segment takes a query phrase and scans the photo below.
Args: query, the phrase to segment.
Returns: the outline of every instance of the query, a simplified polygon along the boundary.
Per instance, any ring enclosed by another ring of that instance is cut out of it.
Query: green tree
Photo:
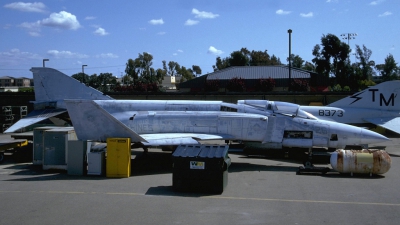
[[[252,50],[251,52],[246,48],[241,48],[241,50],[232,52],[229,57],[227,57],[223,59],[221,57],[217,57],[216,59],[216,63],[213,67],[214,71],[216,71],[233,66],[257,66],[278,65],[282,65],[279,58],[277,58],[274,54],[270,57],[266,50],[264,51],[256,51]]]
[[[228,57],[223,59],[220,59],[222,58],[218,56],[216,59],[216,64],[212,66],[214,71],[218,71],[228,67],[230,66],[229,59]]]
[[[81,72],[79,73],[73,74],[71,77],[81,82],[82,83],[89,83],[89,77],[88,75]]]
[[[270,64],[268,65],[282,65],[281,60],[280,62],[280,58],[279,58],[274,55],[271,56]]]
[[[200,67],[201,66],[193,65],[192,66],[192,70],[194,74],[196,77],[200,75],[201,75],[202,71]]]
[[[348,58],[350,51],[349,46],[345,43],[340,41],[338,37],[332,34],[323,35],[321,39],[321,46],[317,45],[314,48],[312,52],[314,56],[313,61],[316,66],[316,72],[327,77],[335,76],[337,83],[342,84],[346,83],[346,80],[348,75],[349,63]]]
[[[398,77],[399,67],[398,67],[392,54],[389,54],[385,59],[385,63],[376,65],[376,68],[379,72],[382,77],[383,80],[386,81],[394,80],[398,79]]]
[[[161,62],[163,63],[163,68],[165,71],[167,76],[176,76],[180,68],[180,65],[176,62],[172,61],[168,62],[168,65],[167,65],[165,60]]]
[[[192,71],[190,70],[192,69],[186,69],[186,67],[182,66],[178,72],[179,76],[181,76],[181,80],[180,81],[181,83],[189,80],[193,79],[194,76]]]
[[[154,69],[152,67],[152,63],[153,57],[151,54],[144,52],[143,54],[139,54],[139,57],[134,61],[137,61],[139,65],[139,72],[140,80],[145,83],[151,83],[154,81],[155,73]]]
[[[302,68],[303,69],[309,71],[315,72],[315,67],[313,63],[306,61]]]
[[[291,54],[291,66],[295,68],[301,68],[299,69],[303,68],[304,60],[298,55]],[[288,56],[287,61],[289,64],[289,58]]]
[[[248,56],[242,51],[235,51],[231,53],[229,60],[229,65],[232,66],[248,66],[250,61]]]
[[[140,65],[139,60],[128,59],[128,63],[127,61],[126,66],[125,73],[132,78],[133,82],[134,83],[138,81],[139,75],[139,71]]]
[[[375,66],[375,62],[371,60],[370,59],[372,53],[373,52],[364,45],[363,46],[362,50],[359,45],[356,45],[356,59],[360,61],[356,64],[358,64],[361,70],[361,79],[364,80],[371,80],[374,73],[373,67]]]
[[[113,90],[113,88],[116,84],[117,83],[116,79],[117,78],[113,76],[112,73],[100,73],[100,74],[97,78],[97,82],[99,85],[98,90],[102,91],[103,92],[107,92],[111,90]]]
[[[256,51],[252,50],[250,54],[250,65],[253,66],[264,66],[271,65],[271,59],[268,53],[267,54],[267,50],[263,51]]]
[[[97,78],[97,74],[92,74],[94,75],[90,75],[88,79],[88,83],[87,84],[92,87],[96,89],[98,89],[99,86],[100,88],[100,83],[99,83]]]

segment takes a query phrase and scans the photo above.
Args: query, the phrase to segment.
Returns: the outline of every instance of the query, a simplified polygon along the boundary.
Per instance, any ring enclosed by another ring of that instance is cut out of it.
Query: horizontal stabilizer
[[[131,138],[131,142],[148,142],[136,133],[128,127],[122,123],[110,114],[91,100],[65,100],[66,106],[76,132],[77,136],[79,140],[85,140],[100,141],[104,142],[108,137],[123,138]]]
[[[30,113],[25,117],[21,119],[6,130],[4,133],[8,133],[19,132],[24,128],[34,124],[45,120],[63,113],[67,111],[64,109],[44,109],[42,110],[35,110]]]
[[[400,117],[382,117],[380,118],[364,118],[365,121],[372,123],[376,125],[400,134]]]

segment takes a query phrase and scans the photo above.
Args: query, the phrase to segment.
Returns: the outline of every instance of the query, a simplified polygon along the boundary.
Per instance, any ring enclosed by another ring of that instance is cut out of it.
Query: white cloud
[[[308,12],[310,13],[305,14],[307,13],[301,13],[300,16],[303,17],[307,17],[305,18],[312,17],[313,17],[313,12]]]
[[[13,26],[10,24],[4,24],[3,29],[8,29]]]
[[[71,51],[63,51],[53,50],[49,50],[47,53],[47,54],[56,58],[89,58],[89,56],[84,54],[69,52]]]
[[[88,16],[84,18],[86,19],[84,20],[93,20],[97,18],[93,16]]]
[[[325,2],[330,3],[337,3],[339,1],[337,0],[328,0]]]
[[[370,5],[377,5],[385,1],[383,0],[375,0],[377,1],[373,1],[368,4]]]
[[[103,28],[100,27],[95,31],[94,32],[95,35],[104,36],[110,34]]]
[[[40,36],[41,27],[40,22],[41,21],[36,21],[38,22],[31,23],[25,22],[20,25],[19,26],[23,28],[27,29],[30,36],[36,36],[34,37]]]
[[[183,50],[178,49],[177,52],[176,52],[171,55],[176,56],[180,53],[183,53]]]
[[[61,11],[60,13],[52,13],[49,18],[43,19],[40,23],[41,25],[46,26],[54,27],[58,28],[75,30],[80,28],[81,26],[75,15],[65,11]]]
[[[219,14],[214,14],[210,12],[200,11],[194,8],[192,10],[192,14],[195,14],[195,18],[208,19],[213,19],[219,16]]]
[[[41,36],[39,32],[31,31],[28,32],[28,33],[30,36],[37,37]]]
[[[119,58],[119,56],[112,53],[103,53],[95,56],[97,57],[95,58]]]
[[[53,27],[61,29],[66,29],[75,30],[81,27],[81,26],[75,15],[72,14],[64,11],[59,12],[61,13],[52,13],[49,18],[48,18],[34,22],[25,22],[19,25],[19,26],[24,28],[28,30],[28,33],[32,36],[40,36],[41,27],[46,26]]]
[[[164,24],[164,23],[163,19],[157,19],[159,20],[155,19],[153,19],[147,22],[151,23],[149,24],[156,25],[160,25]]]
[[[221,50],[219,50],[212,46],[210,46],[207,52],[210,54],[219,55],[223,54],[223,51]]]
[[[276,14],[281,15],[286,15],[291,13],[291,11],[285,11],[281,9],[280,9],[276,11]]]
[[[38,54],[27,52],[20,51],[19,49],[15,48],[5,52],[0,52],[0,65],[9,66],[11,65],[12,66],[20,64],[20,63],[25,61],[34,59],[35,60],[36,60],[44,58],[38,55]]]
[[[392,13],[388,11],[384,12],[384,13],[379,15],[379,17],[383,17],[387,16],[392,15]]]
[[[39,2],[29,3],[19,2],[16,2],[12,3],[4,5],[5,8],[7,8],[21,11],[28,12],[37,12],[41,13],[45,12],[45,10],[46,6],[43,3]]]
[[[199,21],[195,20],[188,19],[185,23],[184,25],[186,26],[190,26],[195,25],[199,23]]]
[[[40,21],[35,22],[31,23],[25,22],[20,25],[20,26],[27,29],[40,29]]]
[[[158,32],[157,35],[165,35],[167,33],[165,32]]]

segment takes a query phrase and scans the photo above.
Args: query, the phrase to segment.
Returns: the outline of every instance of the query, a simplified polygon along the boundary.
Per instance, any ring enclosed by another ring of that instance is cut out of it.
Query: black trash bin
[[[180,191],[203,192],[214,193],[222,193],[228,182],[228,168],[231,164],[231,160],[228,155],[228,145],[180,145],[172,155],[173,159],[173,191]]]

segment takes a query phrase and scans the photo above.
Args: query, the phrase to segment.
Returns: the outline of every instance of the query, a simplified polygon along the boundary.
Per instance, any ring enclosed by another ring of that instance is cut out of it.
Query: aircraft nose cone
[[[364,142],[364,144],[370,144],[375,143],[384,142],[389,140],[390,139],[380,134],[366,129],[362,129],[361,136],[362,142]]]

